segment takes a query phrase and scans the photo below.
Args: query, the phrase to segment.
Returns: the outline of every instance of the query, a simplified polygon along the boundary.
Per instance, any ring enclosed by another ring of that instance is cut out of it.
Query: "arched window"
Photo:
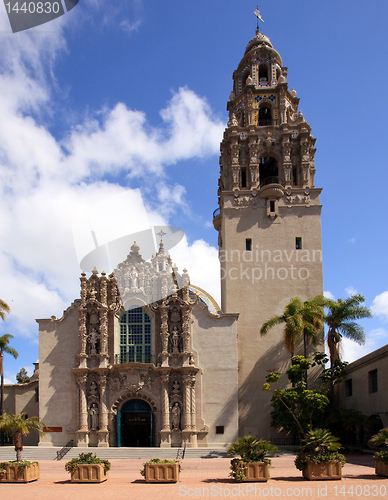
[[[268,68],[266,64],[260,64],[259,69],[259,82],[268,82]]]
[[[120,363],[133,362],[147,363],[151,362],[151,320],[147,313],[140,306],[129,310],[124,313],[119,320],[120,332],[120,342],[119,346],[120,352]]]
[[[260,186],[267,184],[269,182],[278,182],[278,171],[277,162],[275,158],[271,157],[262,157],[260,160],[259,168],[260,182]]]
[[[259,110],[259,126],[265,126],[272,125],[272,113],[270,108],[265,106],[261,106]]]

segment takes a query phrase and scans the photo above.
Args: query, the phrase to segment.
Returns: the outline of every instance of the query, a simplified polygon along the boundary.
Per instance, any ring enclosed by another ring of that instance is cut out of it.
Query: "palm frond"
[[[3,320],[5,320],[5,313],[9,313],[10,309],[8,305],[2,300],[0,298],[0,318]]]
[[[273,316],[263,324],[260,330],[260,333],[262,336],[266,334],[271,328],[284,322],[285,321],[284,316]]]

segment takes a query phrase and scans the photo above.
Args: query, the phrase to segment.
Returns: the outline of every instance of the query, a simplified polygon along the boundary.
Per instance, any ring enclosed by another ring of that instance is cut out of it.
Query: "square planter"
[[[269,478],[268,463],[262,462],[251,462],[245,463],[246,469],[244,482],[266,482]]]
[[[76,483],[100,483],[108,479],[108,473],[104,471],[104,466],[101,464],[78,464],[78,468],[71,473],[71,482]]]
[[[269,467],[268,463],[262,462],[247,462],[239,461],[238,464],[244,466],[245,470],[244,472],[245,478],[242,482],[264,482],[268,481],[269,477]],[[236,482],[239,482],[236,478]]]
[[[342,479],[342,465],[341,461],[335,461],[331,462],[321,462],[317,464],[312,463],[308,463],[303,471],[303,477],[309,480],[338,480]]]
[[[161,463],[149,464],[145,463],[145,478],[147,483],[164,482],[177,482],[179,478],[179,463]]]
[[[384,476],[388,477],[388,464],[385,464],[383,460],[375,459],[375,473],[378,475]]]
[[[0,475],[0,482],[24,483],[34,481],[40,478],[40,470],[39,463],[32,463],[28,466],[23,469],[23,471],[19,471],[19,467],[17,463],[11,464],[5,466],[6,473]]]

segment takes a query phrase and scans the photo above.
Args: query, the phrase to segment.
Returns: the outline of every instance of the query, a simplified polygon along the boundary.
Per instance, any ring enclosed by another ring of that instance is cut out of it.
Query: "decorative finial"
[[[254,12],[255,15],[257,19],[257,30],[259,30],[260,32],[259,25],[259,20],[263,22],[264,22],[264,21],[261,16],[257,5],[257,9]]]
[[[160,235],[161,241],[162,243],[162,240],[163,236],[167,234],[168,233],[163,232],[163,230],[162,230],[158,233],[157,234],[159,237]]]

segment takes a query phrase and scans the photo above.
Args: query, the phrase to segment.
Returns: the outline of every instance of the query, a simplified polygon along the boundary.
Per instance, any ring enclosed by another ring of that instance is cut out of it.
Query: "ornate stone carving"
[[[99,425],[99,411],[97,403],[93,403],[90,408],[89,411],[89,427],[93,430],[94,430],[98,429]]]
[[[179,403],[175,403],[171,411],[171,418],[172,426],[173,430],[178,430],[180,429],[181,419],[181,409]]]
[[[235,206],[244,208],[245,207],[258,205],[259,201],[260,200],[256,197],[243,196],[243,197],[234,198],[233,201],[233,205]]]
[[[311,202],[310,197],[309,195],[301,195],[297,194],[293,196],[286,196],[286,203],[291,204],[303,204],[310,205]]]

